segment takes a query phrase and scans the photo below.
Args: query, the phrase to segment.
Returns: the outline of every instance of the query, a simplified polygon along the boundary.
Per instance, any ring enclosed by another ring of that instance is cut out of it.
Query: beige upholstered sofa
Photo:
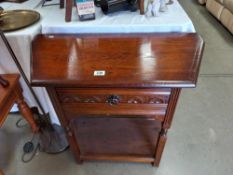
[[[233,0],[198,0],[200,4],[205,4],[206,2],[206,7],[210,13],[214,15],[233,35]]]

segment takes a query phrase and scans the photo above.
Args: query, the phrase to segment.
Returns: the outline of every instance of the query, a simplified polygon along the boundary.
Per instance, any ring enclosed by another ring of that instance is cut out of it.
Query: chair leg
[[[4,175],[4,174],[0,168],[0,175]]]
[[[32,130],[34,133],[38,132],[38,126],[37,126],[33,117],[32,111],[31,110],[27,104],[24,100],[24,97],[23,97],[21,88],[19,84],[18,85],[15,91],[15,92],[18,98],[17,98],[16,102],[20,111],[23,116],[27,121],[30,125]]]

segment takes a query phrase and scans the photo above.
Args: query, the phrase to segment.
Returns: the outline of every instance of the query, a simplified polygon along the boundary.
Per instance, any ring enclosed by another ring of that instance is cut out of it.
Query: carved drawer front
[[[96,89],[68,88],[58,88],[56,89],[58,96],[58,98],[62,106],[66,113],[72,115],[72,112],[75,116],[77,114],[114,115],[114,114],[125,115],[129,114],[130,115],[134,114],[135,115],[164,115],[166,111],[167,106],[171,90],[167,88],[165,89]]]

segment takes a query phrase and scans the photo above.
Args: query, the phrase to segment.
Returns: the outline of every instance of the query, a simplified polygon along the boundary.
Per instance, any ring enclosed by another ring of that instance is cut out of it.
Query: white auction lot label
[[[105,72],[106,74],[105,70],[97,70],[95,71],[94,72],[94,76],[105,76]]]

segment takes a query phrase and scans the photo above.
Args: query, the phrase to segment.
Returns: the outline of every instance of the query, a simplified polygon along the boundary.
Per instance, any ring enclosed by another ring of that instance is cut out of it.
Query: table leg
[[[162,132],[160,134],[159,142],[157,146],[157,150],[155,154],[155,159],[153,165],[158,167],[159,166],[162,155],[165,145],[167,138],[167,130],[162,129]]]
[[[144,11],[144,0],[138,0],[140,12],[140,13],[142,16],[145,12]]]
[[[24,102],[24,98],[22,94],[22,90],[19,84],[18,84],[15,91],[17,97],[16,102],[20,111],[23,116],[27,121],[30,125],[32,130],[34,133],[38,132],[38,128],[33,117],[33,115],[29,107],[25,101]]]
[[[65,16],[65,20],[66,22],[70,22],[71,21],[72,11],[73,4],[73,0],[66,0],[66,7]]]

